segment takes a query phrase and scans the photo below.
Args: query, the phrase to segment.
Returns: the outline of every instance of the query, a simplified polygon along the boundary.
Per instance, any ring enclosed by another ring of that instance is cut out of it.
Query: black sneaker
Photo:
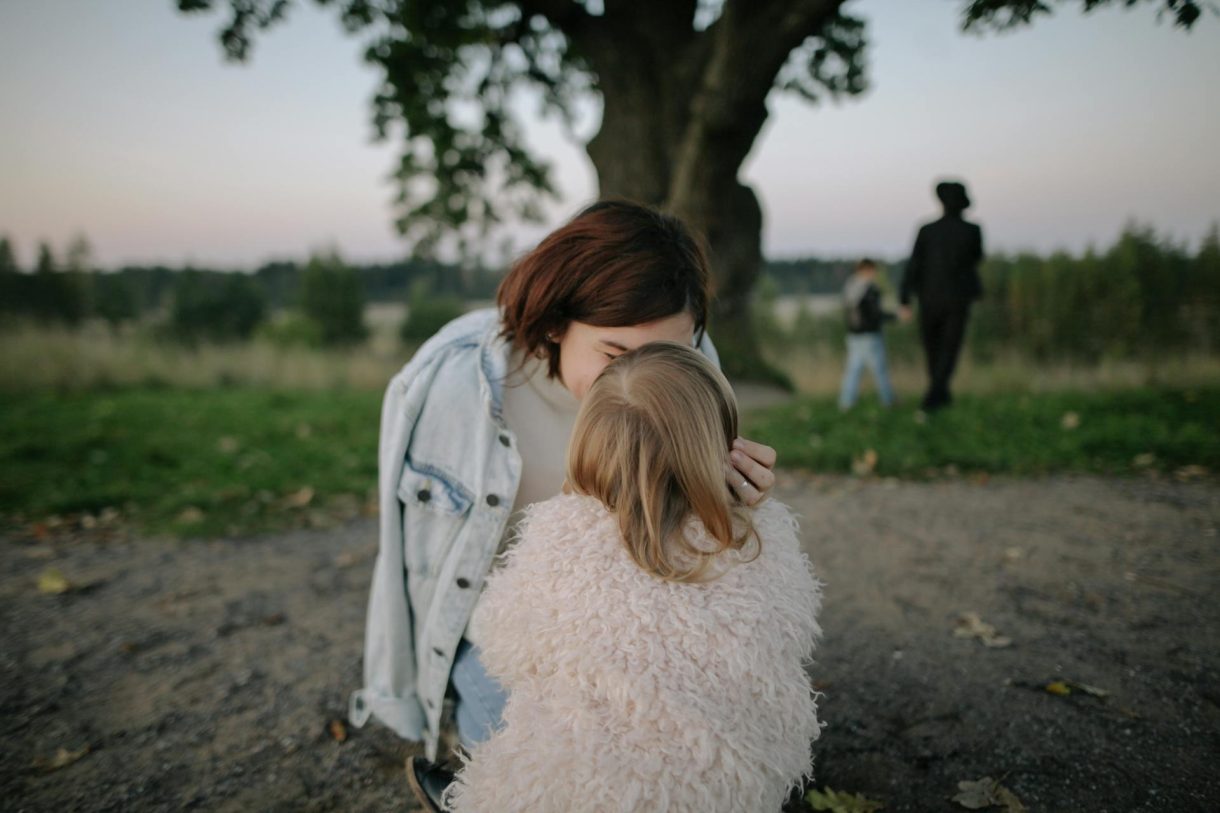
[[[407,777],[409,786],[425,813],[443,813],[444,809],[442,800],[444,792],[454,779],[454,774],[443,767],[430,762],[425,757],[412,757],[407,766]]]

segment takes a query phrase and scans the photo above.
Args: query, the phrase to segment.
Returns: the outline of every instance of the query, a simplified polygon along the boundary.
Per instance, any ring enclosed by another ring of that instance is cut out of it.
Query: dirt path
[[[887,810],[962,810],[949,801],[959,781],[995,776],[1033,811],[1220,810],[1220,699],[1220,488],[1214,484],[1082,479],[959,481],[919,484],[808,478],[784,473],[778,495],[801,513],[808,550],[827,584],[823,644],[814,672],[825,692],[821,713],[828,724],[817,746],[817,783],[884,800]],[[357,684],[365,599],[374,541],[374,523],[366,519],[341,529],[207,543],[69,538],[38,542],[14,537],[0,543],[0,720],[0,808],[16,810],[410,810],[401,765],[414,748],[377,727],[350,731],[341,743],[327,725],[343,716],[347,692]],[[973,611],[1013,643],[1000,649],[951,634],[960,613]],[[82,588],[62,595],[40,594],[37,579],[50,566]],[[1052,695],[1041,687],[1058,679],[1099,687],[1109,695]],[[59,748],[73,762],[52,771]]]

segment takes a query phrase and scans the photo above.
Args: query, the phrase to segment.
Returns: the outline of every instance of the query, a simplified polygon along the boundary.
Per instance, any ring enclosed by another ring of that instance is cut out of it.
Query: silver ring
[[[748,479],[743,479],[742,483],[739,485],[739,489],[747,487],[749,483]]]

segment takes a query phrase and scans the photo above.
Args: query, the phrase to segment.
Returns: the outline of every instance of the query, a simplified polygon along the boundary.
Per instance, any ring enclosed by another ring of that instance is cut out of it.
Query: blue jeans
[[[487,674],[480,661],[478,648],[463,638],[458,647],[450,678],[456,692],[455,716],[461,745],[468,750],[488,737],[501,726],[501,718],[507,695],[494,678]]]
[[[839,407],[845,410],[850,408],[857,399],[861,374],[866,366],[870,368],[875,380],[880,401],[883,406],[893,405],[894,397],[889,377],[883,336],[880,332],[870,333],[847,334],[847,360],[839,397]]]

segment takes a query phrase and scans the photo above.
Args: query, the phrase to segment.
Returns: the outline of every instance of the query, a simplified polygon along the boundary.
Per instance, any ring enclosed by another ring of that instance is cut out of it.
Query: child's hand
[[[739,437],[734,441],[730,456],[731,465],[728,480],[730,486],[745,504],[752,506],[762,501],[776,481],[772,471],[777,459],[776,451],[771,447]]]

